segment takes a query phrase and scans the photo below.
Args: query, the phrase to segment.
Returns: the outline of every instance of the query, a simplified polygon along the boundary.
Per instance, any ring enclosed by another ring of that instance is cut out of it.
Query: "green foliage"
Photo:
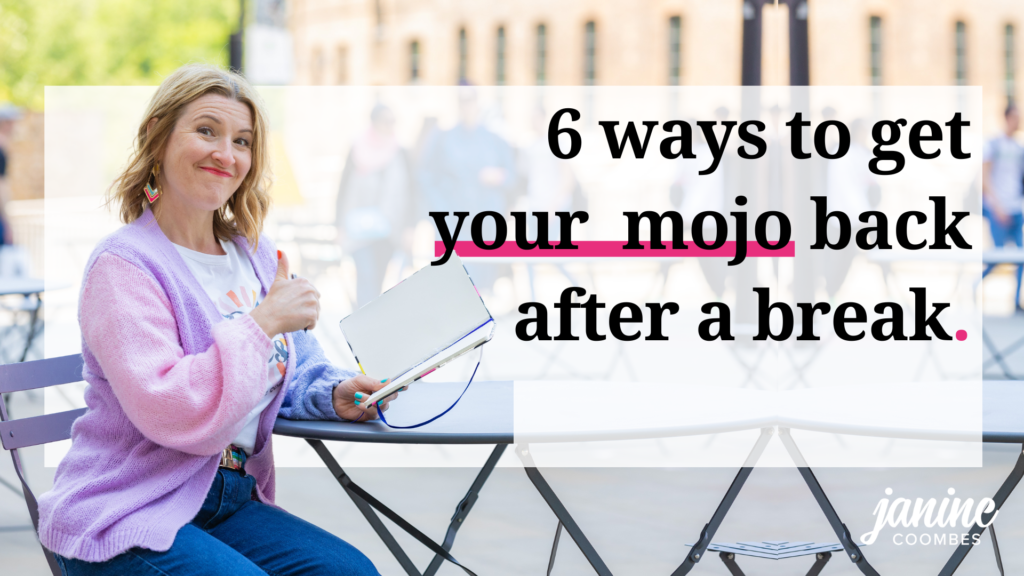
[[[49,85],[155,85],[183,63],[204,62],[226,66],[228,62],[228,42],[230,34],[237,29],[239,0],[0,0],[0,101],[9,100],[19,105],[41,110],[43,103],[43,87]]]

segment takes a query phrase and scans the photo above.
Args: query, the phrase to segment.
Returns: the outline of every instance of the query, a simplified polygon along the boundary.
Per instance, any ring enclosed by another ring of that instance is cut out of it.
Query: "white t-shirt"
[[[209,255],[175,245],[188,267],[224,318],[230,320],[250,312],[263,300],[265,294],[248,257],[234,241],[219,241],[226,255]],[[232,443],[251,455],[255,444],[260,416],[270,404],[282,383],[288,356],[286,341],[279,333],[272,338],[274,347],[267,362],[266,394],[256,407],[246,416],[245,425]]]
[[[1024,201],[1024,147],[1013,138],[1003,135],[987,142],[983,151],[983,162],[991,162],[991,176],[990,189],[1004,211],[1010,214],[1018,214],[1022,212],[1022,203]]]

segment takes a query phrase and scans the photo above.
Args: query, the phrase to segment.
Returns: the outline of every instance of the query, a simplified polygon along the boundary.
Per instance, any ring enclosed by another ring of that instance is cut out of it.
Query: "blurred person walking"
[[[669,197],[672,207],[681,214],[685,222],[693,223],[697,214],[704,212],[724,213],[726,193],[726,170],[723,168],[702,176],[699,171],[713,163],[713,155],[701,129],[694,130],[694,158],[678,160],[673,182],[670,186]],[[727,261],[721,258],[696,258],[709,288],[720,302],[723,298],[729,273]],[[717,232],[713,219],[704,219],[702,230],[705,238],[715,238]],[[662,262],[660,266],[661,276],[667,286],[670,269],[677,262]],[[728,117],[728,111],[720,107],[716,112],[716,119],[721,121]],[[728,162],[730,157],[725,155],[722,162]]]
[[[850,125],[852,135],[848,152],[839,158],[827,160],[825,165],[826,193],[828,209],[854,215],[877,209],[880,202],[880,191],[876,180],[868,167],[872,154],[864,144],[866,140],[865,121],[856,118]],[[819,265],[824,274],[826,291],[830,299],[835,298],[848,276],[858,250],[852,245],[842,250],[834,251],[826,256],[820,254]],[[836,237],[839,233],[838,227],[830,219],[829,228],[830,237]],[[866,226],[862,221],[852,222],[852,233],[855,234]],[[838,142],[834,141],[827,144],[831,153],[836,153]],[[883,272],[888,278],[888,267],[883,265]],[[834,112],[830,117],[825,113],[827,119],[835,119]]]
[[[476,92],[469,88],[461,88],[459,94],[459,123],[451,129],[439,132],[425,148],[419,175],[420,188],[429,210],[446,212],[469,211],[471,217],[481,212],[491,211],[506,215],[509,198],[515,189],[516,181],[513,149],[502,137],[490,130],[481,123],[479,105]],[[465,266],[479,289],[491,290],[499,275],[511,272],[509,265],[479,264],[466,262]],[[494,239],[495,228],[493,219],[486,219],[482,228],[483,239],[489,243]],[[459,239],[468,240],[469,226],[463,226]]]
[[[1004,115],[1004,133],[988,141],[983,149],[983,176],[982,180],[983,202],[983,216],[987,220],[994,245],[999,249],[1011,241],[1018,247],[1024,247],[1024,217],[1022,213],[1024,198],[1024,147],[1013,137],[1019,126],[1019,111],[1012,102],[1006,109]],[[1020,302],[1021,286],[1024,275],[1024,266],[1017,265],[1014,305],[1017,312],[1024,311]],[[996,265],[989,265],[983,273],[983,277],[990,273]]]
[[[371,112],[369,129],[354,142],[345,164],[336,204],[338,237],[343,249],[352,255],[356,268],[356,307],[361,307],[380,294],[388,263],[396,250],[406,249],[411,242],[412,207],[411,178],[408,155],[399,145],[394,134],[394,114],[387,106],[377,104]]]
[[[12,245],[12,232],[6,212],[6,205],[10,197],[9,179],[7,175],[9,166],[9,156],[15,122],[21,117],[21,111],[16,107],[8,103],[0,105],[0,245]]]
[[[561,237],[561,219],[555,213],[586,210],[586,199],[569,163],[558,159],[551,151],[546,132],[546,121],[548,117],[543,109],[537,109],[534,119],[534,128],[538,136],[531,144],[522,150],[519,157],[522,182],[525,187],[524,210],[527,214],[527,232],[529,241],[534,242],[538,236],[538,221],[534,214],[547,213],[547,240],[552,245],[558,245]],[[531,302],[536,300],[536,264],[527,263]],[[576,286],[580,285],[564,263],[553,264],[570,284]]]

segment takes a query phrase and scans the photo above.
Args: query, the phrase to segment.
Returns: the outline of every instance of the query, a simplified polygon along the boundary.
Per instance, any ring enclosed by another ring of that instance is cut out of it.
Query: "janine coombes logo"
[[[897,545],[946,545],[977,544],[981,534],[969,534],[972,526],[988,527],[996,519],[995,502],[990,498],[982,498],[975,507],[974,499],[944,498],[939,503],[935,497],[927,500],[918,497],[913,501],[907,498],[899,497],[891,501],[888,497],[880,499],[874,510],[875,521],[873,530],[862,535],[860,539],[864,545],[873,544],[884,529],[889,528],[897,529],[892,534],[892,542]],[[890,497],[893,493],[892,488],[885,488],[885,494]],[[951,487],[947,492],[949,496],[954,496],[956,491]],[[988,514],[992,516],[983,521],[983,516]]]

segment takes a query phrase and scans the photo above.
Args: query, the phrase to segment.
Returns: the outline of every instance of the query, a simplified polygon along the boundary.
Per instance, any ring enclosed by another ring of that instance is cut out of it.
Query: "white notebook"
[[[360,369],[372,378],[390,379],[385,387],[369,397],[367,403],[374,403],[461,355],[490,340],[493,334],[494,322],[476,288],[457,255],[453,254],[444,265],[425,267],[342,320],[340,326]]]

